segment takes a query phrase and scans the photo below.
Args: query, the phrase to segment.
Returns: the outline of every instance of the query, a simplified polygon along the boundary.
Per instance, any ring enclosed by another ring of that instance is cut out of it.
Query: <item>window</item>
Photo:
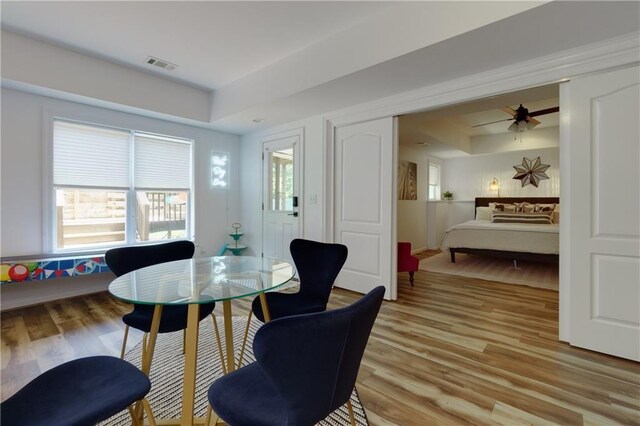
[[[429,182],[429,189],[428,200],[439,200],[441,195],[440,176],[440,166],[436,164],[429,164],[429,176],[428,180]]]
[[[191,236],[189,222],[192,173],[191,141],[127,130],[115,129],[59,120],[54,120],[53,147],[53,189],[55,193],[55,208],[52,221],[54,251],[91,249],[147,241],[186,238]]]

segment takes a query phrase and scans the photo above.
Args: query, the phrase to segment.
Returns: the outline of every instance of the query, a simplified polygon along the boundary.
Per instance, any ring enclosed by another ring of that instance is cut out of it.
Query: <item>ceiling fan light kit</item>
[[[519,133],[529,130],[531,130],[541,122],[533,117],[554,113],[559,111],[559,107],[553,107],[531,112],[521,104],[516,110],[508,106],[501,109],[502,111],[512,116],[512,118],[485,123],[473,126],[474,127],[478,127],[505,121],[515,120],[508,128],[509,131]]]

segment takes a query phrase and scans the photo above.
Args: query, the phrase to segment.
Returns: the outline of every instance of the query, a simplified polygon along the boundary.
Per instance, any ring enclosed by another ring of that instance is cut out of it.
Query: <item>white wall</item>
[[[4,257],[13,256],[29,256],[47,254],[43,247],[43,176],[44,116],[48,114],[101,124],[187,138],[194,140],[194,161],[195,241],[198,246],[197,255],[212,255],[216,253],[230,230],[230,224],[240,220],[239,213],[239,136],[144,117],[25,93],[12,90],[2,89],[1,168],[1,194],[0,255]],[[229,152],[231,156],[231,174],[229,190],[211,189],[210,184],[210,154],[212,150]]]
[[[397,241],[411,242],[413,252],[420,251],[427,248],[427,209],[428,187],[428,174],[429,160],[424,151],[400,145],[398,152],[398,159],[413,162],[417,164],[417,200],[397,200],[396,222],[397,228]]]
[[[492,197],[497,196],[497,192],[489,191],[489,185],[494,176],[500,181],[500,196],[519,197],[536,197],[559,196],[559,148],[546,148],[522,151],[515,151],[497,154],[473,156],[448,160],[444,161],[444,170],[443,189],[453,192],[455,200],[473,200],[477,197]],[[514,165],[521,164],[523,157],[534,159],[539,156],[543,164],[549,164],[550,168],[546,172],[550,179],[541,181],[538,188],[531,185],[521,188],[521,181],[512,179],[515,174]]]
[[[303,159],[303,186],[304,200],[300,200],[300,220],[302,224],[302,237],[320,241],[324,241],[325,171],[325,159],[323,118],[318,116],[274,128],[267,131],[243,135],[240,152],[240,161],[242,165],[242,172],[240,176],[241,199],[240,201],[241,219],[245,233],[243,240],[249,247],[246,254],[260,254],[262,250],[262,212],[261,208],[262,194],[262,162],[261,158],[262,150],[262,141],[267,136],[295,129],[303,129],[304,146]],[[310,201],[315,195],[316,203]]]
[[[1,31],[2,75],[3,79],[55,90],[64,93],[76,95],[163,114],[209,123],[211,104],[211,92],[100,59],[8,32]]]

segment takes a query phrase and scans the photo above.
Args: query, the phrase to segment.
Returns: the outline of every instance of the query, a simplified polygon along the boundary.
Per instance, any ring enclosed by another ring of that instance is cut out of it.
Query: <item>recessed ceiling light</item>
[[[416,142],[416,145],[421,146],[429,146],[429,143],[425,142]]]
[[[252,121],[255,123],[262,123],[264,120],[264,118],[254,118]]]

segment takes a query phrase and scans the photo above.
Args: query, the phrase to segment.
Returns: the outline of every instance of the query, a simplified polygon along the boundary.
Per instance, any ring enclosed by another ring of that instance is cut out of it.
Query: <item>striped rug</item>
[[[450,254],[446,252],[421,260],[419,266],[420,270],[468,277],[514,284],[524,285],[558,291],[559,281],[559,268],[557,264],[526,261],[518,261],[515,268],[513,260],[484,256],[456,253],[456,263],[450,263]]]
[[[150,403],[156,418],[179,418],[181,405],[184,358],[182,354],[183,332],[159,334],[157,341],[150,377],[153,386],[147,398]],[[214,335],[212,321],[205,319],[200,324],[198,352],[195,417],[205,417],[208,402],[206,393],[210,385],[223,374]],[[319,424],[328,426],[343,425],[351,425],[346,405],[334,412]],[[233,317],[233,331],[237,363],[247,317]],[[357,425],[368,425],[368,420],[355,388],[351,400]],[[255,360],[251,348],[253,337],[261,323],[254,319],[251,323],[247,347],[243,361],[244,366]],[[118,426],[131,425],[131,419],[127,410],[101,423],[101,425]],[[141,344],[139,344],[125,355],[126,360],[140,368]],[[218,324],[221,334],[223,329],[222,318],[218,318]],[[223,349],[225,345],[224,335],[221,335]]]

